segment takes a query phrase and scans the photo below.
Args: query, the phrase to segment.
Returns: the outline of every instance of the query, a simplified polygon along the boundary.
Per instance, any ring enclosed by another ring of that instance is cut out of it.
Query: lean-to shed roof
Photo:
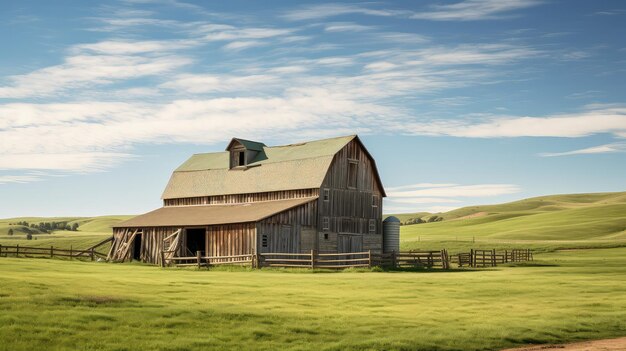
[[[292,208],[314,201],[317,197],[302,198],[282,200],[268,201],[240,204],[210,205],[186,206],[178,206],[164,207],[130,219],[117,224],[113,227],[121,227],[125,228],[136,227],[187,226],[196,226],[230,224],[237,223],[255,222]]]

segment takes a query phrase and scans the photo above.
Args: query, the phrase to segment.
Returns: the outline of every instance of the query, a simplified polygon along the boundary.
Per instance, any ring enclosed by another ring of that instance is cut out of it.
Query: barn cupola
[[[225,150],[230,152],[230,168],[245,168],[250,166],[258,156],[262,156],[264,153],[263,149],[266,145],[262,143],[238,138],[233,138]]]

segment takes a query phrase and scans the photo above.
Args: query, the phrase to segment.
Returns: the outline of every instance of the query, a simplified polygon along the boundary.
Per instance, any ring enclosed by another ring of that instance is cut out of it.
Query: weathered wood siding
[[[291,190],[270,192],[242,194],[210,196],[170,199],[164,199],[164,206],[180,206],[199,205],[222,204],[248,203],[253,202],[277,200],[319,196],[319,189],[315,188],[316,189],[309,189]]]
[[[140,260],[144,262],[152,263],[156,264],[160,263],[160,252],[163,251],[163,239],[169,236],[179,229],[179,227],[154,227],[150,228],[141,228],[141,237]],[[120,245],[123,233],[126,228],[114,228],[113,233],[114,238],[113,245]],[[134,243],[131,243],[130,252],[131,258],[134,248]],[[183,252],[181,246],[179,254]],[[134,231],[136,228],[132,228]]]
[[[255,241],[256,227],[254,223],[243,223],[239,224],[212,226],[207,227],[206,251],[210,257],[223,256],[228,256],[250,254],[255,253]]]
[[[377,179],[375,172],[375,164],[366,151],[358,141],[353,140],[336,154],[320,190],[320,195],[318,201],[318,247],[321,252],[342,252],[360,250],[371,250],[379,253],[382,249],[382,188]],[[355,164],[357,168],[356,177],[356,184],[349,184],[349,163]]]
[[[315,236],[314,238],[316,219],[317,203],[313,201],[267,218],[257,223],[257,243],[260,253],[275,252],[295,253],[304,252],[308,252],[315,248]]]

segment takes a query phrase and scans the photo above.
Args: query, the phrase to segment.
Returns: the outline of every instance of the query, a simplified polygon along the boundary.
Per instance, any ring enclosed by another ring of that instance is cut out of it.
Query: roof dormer
[[[230,152],[230,168],[244,168],[248,167],[263,150],[266,145],[262,143],[238,138],[233,138],[225,150]]]

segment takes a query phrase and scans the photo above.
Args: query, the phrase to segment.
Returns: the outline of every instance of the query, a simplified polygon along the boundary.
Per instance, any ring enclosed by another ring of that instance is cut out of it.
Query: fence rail
[[[97,258],[106,259],[106,254],[98,251],[93,247],[86,249],[75,250],[71,247],[68,249],[64,249],[56,248],[52,246],[48,247],[34,247],[22,246],[18,245],[12,246],[0,245],[0,257],[7,257],[11,256],[16,257],[47,257],[51,258],[58,257],[69,257],[70,259],[77,258],[89,258],[92,262]]]

